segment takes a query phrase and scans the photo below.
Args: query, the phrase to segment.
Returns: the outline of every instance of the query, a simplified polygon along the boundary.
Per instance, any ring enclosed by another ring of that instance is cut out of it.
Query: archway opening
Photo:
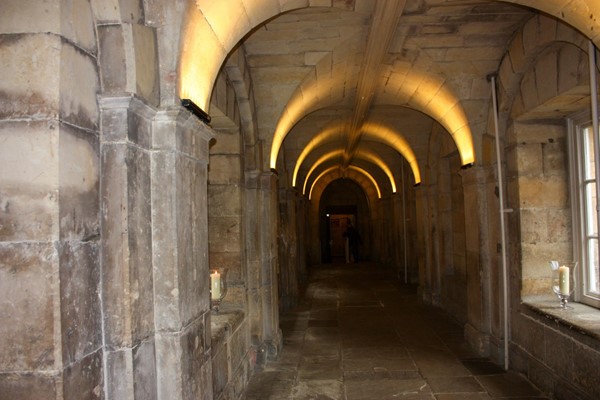
[[[358,251],[358,260],[366,260],[370,258],[371,248],[371,242],[365,239],[370,237],[369,233],[372,229],[371,212],[367,197],[363,189],[351,179],[341,178],[332,182],[326,187],[320,200],[319,209],[319,239],[321,246],[321,263],[339,263],[350,261],[350,257],[346,255],[346,239],[344,235],[350,222],[355,227],[362,239]]]

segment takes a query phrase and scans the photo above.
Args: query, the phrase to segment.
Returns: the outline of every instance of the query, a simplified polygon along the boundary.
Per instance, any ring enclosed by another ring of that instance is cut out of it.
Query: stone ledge
[[[542,323],[542,318],[553,321],[563,333],[569,333],[581,340],[595,349],[600,350],[600,310],[580,303],[569,303],[569,309],[562,309],[558,306],[559,300],[553,296],[528,296],[523,298],[524,313],[537,318]]]
[[[211,337],[212,347],[216,348],[227,341],[231,334],[236,331],[244,320],[244,311],[233,310],[232,311],[218,312],[211,312]]]

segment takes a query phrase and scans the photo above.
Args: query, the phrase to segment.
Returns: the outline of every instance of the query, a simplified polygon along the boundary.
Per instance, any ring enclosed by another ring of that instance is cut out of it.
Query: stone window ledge
[[[533,317],[537,316],[539,320],[546,320],[546,323],[554,323],[564,334],[571,334],[595,348],[600,349],[600,309],[595,308],[581,303],[569,303],[569,309],[562,309],[558,306],[559,300],[554,296],[528,296],[523,298],[523,305],[526,313]]]
[[[217,348],[226,342],[229,338],[239,327],[243,321],[245,316],[244,312],[240,310],[229,310],[231,311],[211,312],[211,345],[213,348]]]

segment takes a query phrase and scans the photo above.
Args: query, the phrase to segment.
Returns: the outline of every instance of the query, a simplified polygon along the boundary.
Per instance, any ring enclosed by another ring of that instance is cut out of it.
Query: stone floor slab
[[[313,380],[311,381],[300,381],[292,388],[290,399],[297,400],[345,400],[343,386],[342,382],[338,380]]]
[[[497,375],[490,375],[478,376],[477,379],[491,396],[495,398],[508,397],[530,397],[537,398],[543,395],[542,393],[523,377],[513,372],[509,372]]]
[[[268,362],[263,371],[254,373],[245,394],[245,400],[411,400],[495,400],[503,399],[519,400],[547,399],[523,377],[513,372],[506,372],[500,367],[473,354],[464,340],[462,328],[437,309],[419,304],[415,287],[399,285],[385,270],[368,264],[313,267],[304,298],[300,300],[299,309],[282,315],[280,321],[283,334],[283,349],[278,360]]]

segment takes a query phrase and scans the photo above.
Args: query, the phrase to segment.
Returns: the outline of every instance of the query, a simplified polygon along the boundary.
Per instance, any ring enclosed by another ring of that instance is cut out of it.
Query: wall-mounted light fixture
[[[182,99],[181,101],[181,105],[185,108],[191,112],[199,119],[206,124],[209,124],[211,120],[211,117],[191,100],[189,99]]]

